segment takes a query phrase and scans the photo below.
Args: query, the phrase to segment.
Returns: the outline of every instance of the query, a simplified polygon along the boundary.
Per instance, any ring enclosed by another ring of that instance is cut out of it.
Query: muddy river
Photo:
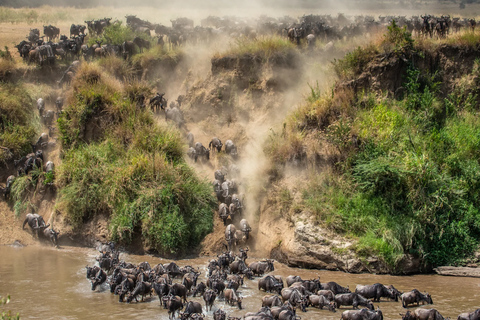
[[[86,278],[85,265],[93,266],[98,253],[94,249],[70,247],[58,249],[35,246],[19,248],[0,246],[0,295],[10,294],[12,299],[7,308],[20,313],[22,319],[115,319],[119,318],[138,319],[168,319],[167,311],[160,307],[158,297],[154,295],[145,302],[127,304],[118,302],[118,296],[111,294],[106,284],[92,292],[90,283]],[[358,284],[372,284],[378,282],[385,284],[392,284],[401,291],[407,291],[416,288],[422,291],[428,291],[432,296],[434,304],[430,306],[440,311],[444,316],[456,319],[459,313],[474,310],[480,306],[480,279],[472,278],[448,277],[432,275],[399,276],[360,274],[291,268],[276,262],[274,274],[285,277],[289,275],[300,275],[304,280],[320,276],[322,282],[335,281],[344,286],[348,285],[352,289]],[[248,281],[238,290],[244,298],[243,303],[245,309],[241,311],[217,300],[213,309],[222,308],[230,315],[241,316],[248,311],[257,311],[261,304],[261,298],[266,293],[258,291],[257,280]],[[400,302],[383,301],[374,305],[381,308],[385,319],[400,319],[399,313],[405,312]],[[305,319],[339,319],[343,308],[336,313],[311,308],[305,313],[298,311],[298,315]],[[158,257],[121,254],[120,259],[135,263],[147,261],[152,265],[169,262]],[[209,258],[196,258],[176,261],[179,266],[188,265],[199,266],[202,273],[198,281],[205,281],[206,265]],[[212,312],[207,312],[207,319],[213,319]],[[246,263],[251,262],[255,258],[249,258]],[[204,302],[199,298],[192,298],[198,301]]]

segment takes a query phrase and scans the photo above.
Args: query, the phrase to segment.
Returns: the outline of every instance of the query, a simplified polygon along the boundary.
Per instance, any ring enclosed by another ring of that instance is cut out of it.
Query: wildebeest
[[[54,230],[51,228],[46,228],[42,231],[44,232],[39,233],[43,238],[48,240],[56,247],[58,247],[58,236],[60,232],[58,232]]]
[[[341,320],[383,320],[383,315],[382,311],[378,308],[374,311],[364,308],[360,310],[348,310],[343,312],[341,318]]]
[[[381,297],[385,297],[393,300],[398,301],[398,297],[397,296],[394,292],[382,284],[378,283],[371,285],[357,285],[355,292],[362,295],[363,296],[368,299],[373,299],[374,302],[379,302]]]
[[[308,301],[306,296],[302,295],[300,291],[296,288],[283,288],[281,292],[282,299],[284,302],[287,301],[293,306],[296,307],[300,307],[300,309],[304,312],[306,312],[306,308],[308,304]]]
[[[207,313],[209,309],[209,307],[211,311],[213,305],[216,298],[216,293],[212,289],[208,289],[204,292],[203,297],[204,302],[205,300],[206,308]]]
[[[150,42],[147,40],[143,39],[139,37],[135,37],[133,40],[133,43],[139,47],[140,52],[143,52],[143,49],[149,49],[150,47]]]
[[[226,154],[230,154],[233,158],[236,158],[238,155],[237,147],[236,146],[233,142],[232,140],[227,140],[225,143],[225,152]]]
[[[163,297],[163,299],[165,303],[166,309],[168,309],[169,319],[174,319],[175,317],[175,313],[183,308],[183,304],[181,298],[177,296],[169,295],[170,296]]]
[[[23,230],[25,226],[25,224],[29,223],[28,224],[34,233],[38,236],[39,229],[42,233],[44,229],[48,228],[51,224],[46,225],[44,220],[43,217],[37,214],[33,213],[28,213],[23,223],[22,228]]]
[[[404,314],[399,314],[402,315],[402,320],[444,320],[445,318],[435,309],[429,309],[417,308],[414,312],[408,311]],[[451,318],[447,318],[445,319],[449,319]]]
[[[226,227],[225,232],[225,239],[228,245],[228,250],[231,251],[237,244],[237,240],[236,229],[234,225],[232,224],[230,224]]]
[[[170,286],[169,287],[169,291],[171,295],[182,297],[183,301],[186,302],[187,294],[188,291],[186,287],[182,284],[178,283],[175,283]]]
[[[479,320],[480,318],[480,308],[470,313],[462,313],[458,316],[457,320]]]
[[[427,292],[423,293],[416,289],[413,289],[412,291],[406,292],[401,295],[402,306],[405,308],[410,304],[416,303],[418,306],[421,301],[427,302],[425,303],[429,304],[433,304],[433,301],[431,297]]]
[[[11,188],[15,180],[15,176],[13,175],[9,175],[7,179],[5,188],[3,190],[3,194],[5,199],[8,199],[10,194]]]
[[[225,300],[228,304],[233,305],[235,305],[236,304],[239,309],[242,309],[242,305],[241,307],[242,302],[242,298],[238,295],[234,289],[225,289],[224,294]]]
[[[249,264],[249,267],[255,275],[262,275],[265,273],[269,272],[274,271],[274,260],[270,259],[265,259],[267,260],[261,261],[253,262]]]
[[[223,183],[225,180],[225,174],[220,170],[216,170],[214,173],[215,180],[217,180],[221,183]]]
[[[244,234],[246,240],[250,239],[249,238],[249,234],[251,231],[251,226],[250,228],[249,224],[246,219],[242,219],[240,222],[240,229]],[[233,201],[232,204],[234,204]]]
[[[259,280],[258,283],[258,289],[261,290],[263,289],[266,292],[276,292],[280,294],[283,288],[283,282],[278,281],[276,278],[270,275],[267,275]]]
[[[145,301],[144,300],[145,295],[150,294],[151,297],[151,293],[152,289],[151,283],[143,281],[139,281],[136,285],[134,289],[131,293],[127,298],[127,303],[130,303],[134,298],[136,302],[137,300],[137,295],[141,295],[142,296],[141,301]]]
[[[44,116],[43,115],[43,113],[45,109],[45,100],[43,98],[39,98],[38,100],[37,98],[37,108],[39,112],[40,117]]]
[[[348,306],[352,305],[354,309],[357,309],[359,305],[362,306],[366,307],[371,310],[375,310],[372,302],[364,297],[356,293],[344,293],[342,294],[336,294],[335,297],[335,303],[337,308],[339,308],[343,305]]]
[[[195,301],[188,301],[185,306],[185,311],[182,313],[180,313],[182,319],[186,319],[190,318],[191,315],[195,313],[201,314],[202,312],[202,307],[200,303]]]
[[[195,149],[196,153],[195,158],[195,163],[199,157],[203,157],[207,160],[209,160],[210,156],[210,149],[205,148],[201,142],[196,142],[195,145]]]
[[[321,283],[321,288],[325,290],[331,290],[335,295],[343,293],[349,293],[351,292],[348,287],[343,287],[341,286],[337,283],[332,281],[332,282],[325,283]]]
[[[335,297],[335,294],[330,290],[319,290],[315,293],[318,295],[322,295],[325,296],[328,300],[333,301]]]
[[[185,122],[183,115],[180,109],[176,107],[170,107],[164,109],[165,113],[165,119],[168,120],[172,120],[176,124],[178,128],[182,128],[184,126]]]
[[[194,136],[192,132],[189,132],[186,137],[187,139],[188,144],[190,148],[194,147]]]
[[[262,307],[266,307],[280,306],[282,305],[282,301],[280,296],[276,295],[267,295],[262,298]]]
[[[70,28],[70,37],[75,36],[77,36],[81,34],[85,34],[86,26],[84,25],[79,25],[81,24],[75,25],[77,24],[72,24]]]
[[[333,301],[328,300],[325,296],[319,295],[312,295],[308,296],[309,305],[321,309],[323,309],[323,307],[327,307],[329,311],[335,312],[335,302]]]
[[[220,203],[219,206],[218,210],[219,216],[223,221],[224,225],[226,225],[226,221],[229,215],[229,210],[226,204],[224,203]]]
[[[51,41],[56,38],[59,37],[60,31],[60,29],[54,26],[50,25],[46,26],[44,26],[44,33],[47,38],[47,41]]]
[[[97,286],[102,284],[106,281],[107,277],[107,274],[100,268],[91,281],[92,285],[91,286],[91,290],[93,291],[95,290]]]
[[[217,309],[213,314],[213,319],[216,320],[226,320],[226,315],[225,311],[224,311],[221,309]]]
[[[215,137],[210,141],[209,146],[209,147],[211,150],[216,149],[218,153],[219,152],[221,151],[223,145],[220,139],[216,137]]]

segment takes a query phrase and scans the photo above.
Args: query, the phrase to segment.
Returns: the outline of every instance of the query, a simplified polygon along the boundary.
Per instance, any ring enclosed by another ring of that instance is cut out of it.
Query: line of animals
[[[163,45],[167,43],[174,46],[186,43],[207,43],[221,36],[236,38],[241,36],[254,38],[260,35],[270,35],[274,34],[286,36],[291,41],[298,44],[305,42],[310,46],[314,45],[317,39],[327,41],[332,41],[351,38],[377,32],[395,20],[400,27],[406,26],[408,31],[417,35],[443,38],[462,29],[475,30],[477,20],[443,15],[439,17],[431,15],[413,16],[409,18],[402,16],[361,16],[348,17],[343,14],[338,14],[337,18],[330,15],[306,15],[296,18],[286,16],[278,19],[264,16],[257,19],[245,19],[233,17],[217,17],[211,16],[202,20],[200,26],[194,26],[193,20],[183,17],[171,21],[172,27],[152,23],[132,15],[126,15],[126,23],[138,36],[131,41],[126,41],[120,45],[98,42],[91,46],[84,44],[87,26],[89,35],[101,35],[106,27],[111,26],[111,18],[106,18],[84,22],[88,25],[72,24],[70,28],[70,39],[65,35],[60,36],[60,29],[52,25],[44,26],[44,35],[40,36],[40,29],[31,29],[26,39],[16,45],[21,57],[26,61],[42,65],[55,63],[57,57],[62,60],[83,58],[88,59],[110,55],[121,56],[126,59],[137,53],[149,48],[152,44]],[[156,40],[152,35],[152,30],[155,34]],[[52,41],[59,38],[59,42]]]
[[[111,293],[119,296],[119,302],[145,301],[147,295],[151,297],[153,292],[157,295],[161,306],[168,311],[169,318],[174,319],[177,315],[182,319],[206,319],[209,311],[215,320],[239,320],[240,318],[228,315],[220,308],[213,308],[218,299],[241,310],[244,298],[239,291],[246,282],[258,276],[258,290],[269,294],[262,298],[260,311],[246,313],[243,318],[247,320],[297,320],[301,318],[296,313],[299,308],[305,314],[309,307],[328,310],[334,312],[341,307],[352,306],[351,310],[342,311],[341,320],[383,320],[382,310],[374,308],[373,302],[380,302],[382,298],[401,302],[403,307],[407,308],[422,303],[433,304],[432,298],[427,292],[423,293],[416,289],[402,293],[392,285],[386,286],[379,283],[371,285],[356,285],[355,293],[335,282],[321,282],[320,278],[305,280],[298,276],[292,275],[283,280],[281,276],[271,274],[275,269],[273,260],[254,261],[246,265],[248,249],[241,249],[236,256],[232,251],[227,251],[210,260],[206,270],[206,281],[197,282],[201,274],[199,267],[186,266],[180,267],[174,262],[152,266],[147,261],[137,265],[120,260],[118,252],[110,242],[99,249],[101,253],[97,258],[98,266],[86,267],[86,275],[90,282],[92,291],[104,284],[109,286]],[[403,320],[439,320],[445,318],[435,309],[427,309],[419,308],[413,311],[409,310],[401,315]],[[470,313],[463,313],[458,316],[458,320],[480,320],[480,308]],[[201,303],[189,299],[198,296],[204,297],[205,309]]]
[[[45,223],[43,217],[35,213],[28,213],[23,223],[22,228],[24,230],[26,224],[28,224],[36,238],[49,241],[56,247],[58,247],[58,236],[60,233],[59,231],[55,231],[50,225]]]

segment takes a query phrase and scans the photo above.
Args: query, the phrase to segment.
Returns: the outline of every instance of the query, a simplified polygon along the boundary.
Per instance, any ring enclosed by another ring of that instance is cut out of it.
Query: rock
[[[464,267],[459,267],[444,266],[433,269],[435,272],[440,275],[449,276],[470,277],[480,278],[480,269],[478,268]]]

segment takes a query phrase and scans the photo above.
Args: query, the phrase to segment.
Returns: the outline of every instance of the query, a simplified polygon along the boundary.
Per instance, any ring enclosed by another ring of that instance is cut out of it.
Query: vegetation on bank
[[[290,207],[310,211],[318,222],[335,231],[359,239],[353,249],[362,256],[379,255],[395,272],[406,253],[420,257],[430,266],[465,263],[478,247],[480,238],[480,184],[480,124],[478,92],[480,77],[480,61],[476,61],[471,73],[458,78],[450,93],[440,92],[437,73],[420,72],[411,61],[404,86],[403,98],[393,99],[387,93],[361,92],[355,94],[349,89],[340,89],[328,94],[322,94],[314,87],[306,102],[286,120],[282,134],[272,135],[265,149],[277,168],[298,159],[310,157],[307,161],[326,157],[327,168],[322,162],[321,171],[312,175],[303,192],[302,202]],[[355,50],[334,65],[340,77],[348,81],[366,70],[364,65],[385,49],[371,44]],[[423,50],[400,28],[392,26],[386,36],[384,45],[390,48],[387,53],[408,60],[414,50]],[[398,38],[390,37],[393,33],[404,35]]]
[[[67,214],[69,221],[76,227],[96,216],[102,214],[110,217],[110,228],[113,239],[128,243],[140,234],[147,247],[162,253],[181,253],[193,249],[213,227],[213,211],[215,203],[210,184],[199,179],[183,160],[184,147],[179,131],[169,126],[162,127],[156,124],[152,113],[135,102],[135,93],[147,89],[140,83],[122,84],[105,74],[104,70],[94,64],[84,64],[78,72],[73,82],[66,106],[58,124],[64,155],[62,164],[58,169],[57,185],[59,189],[58,208]],[[89,132],[93,127],[97,128],[95,132]]]
[[[31,142],[35,135],[35,124],[38,123],[38,117],[31,112],[34,101],[25,86],[20,83],[12,83],[0,81],[0,162],[4,163],[18,158],[27,153],[31,152]],[[0,57],[0,64],[3,59]]]

